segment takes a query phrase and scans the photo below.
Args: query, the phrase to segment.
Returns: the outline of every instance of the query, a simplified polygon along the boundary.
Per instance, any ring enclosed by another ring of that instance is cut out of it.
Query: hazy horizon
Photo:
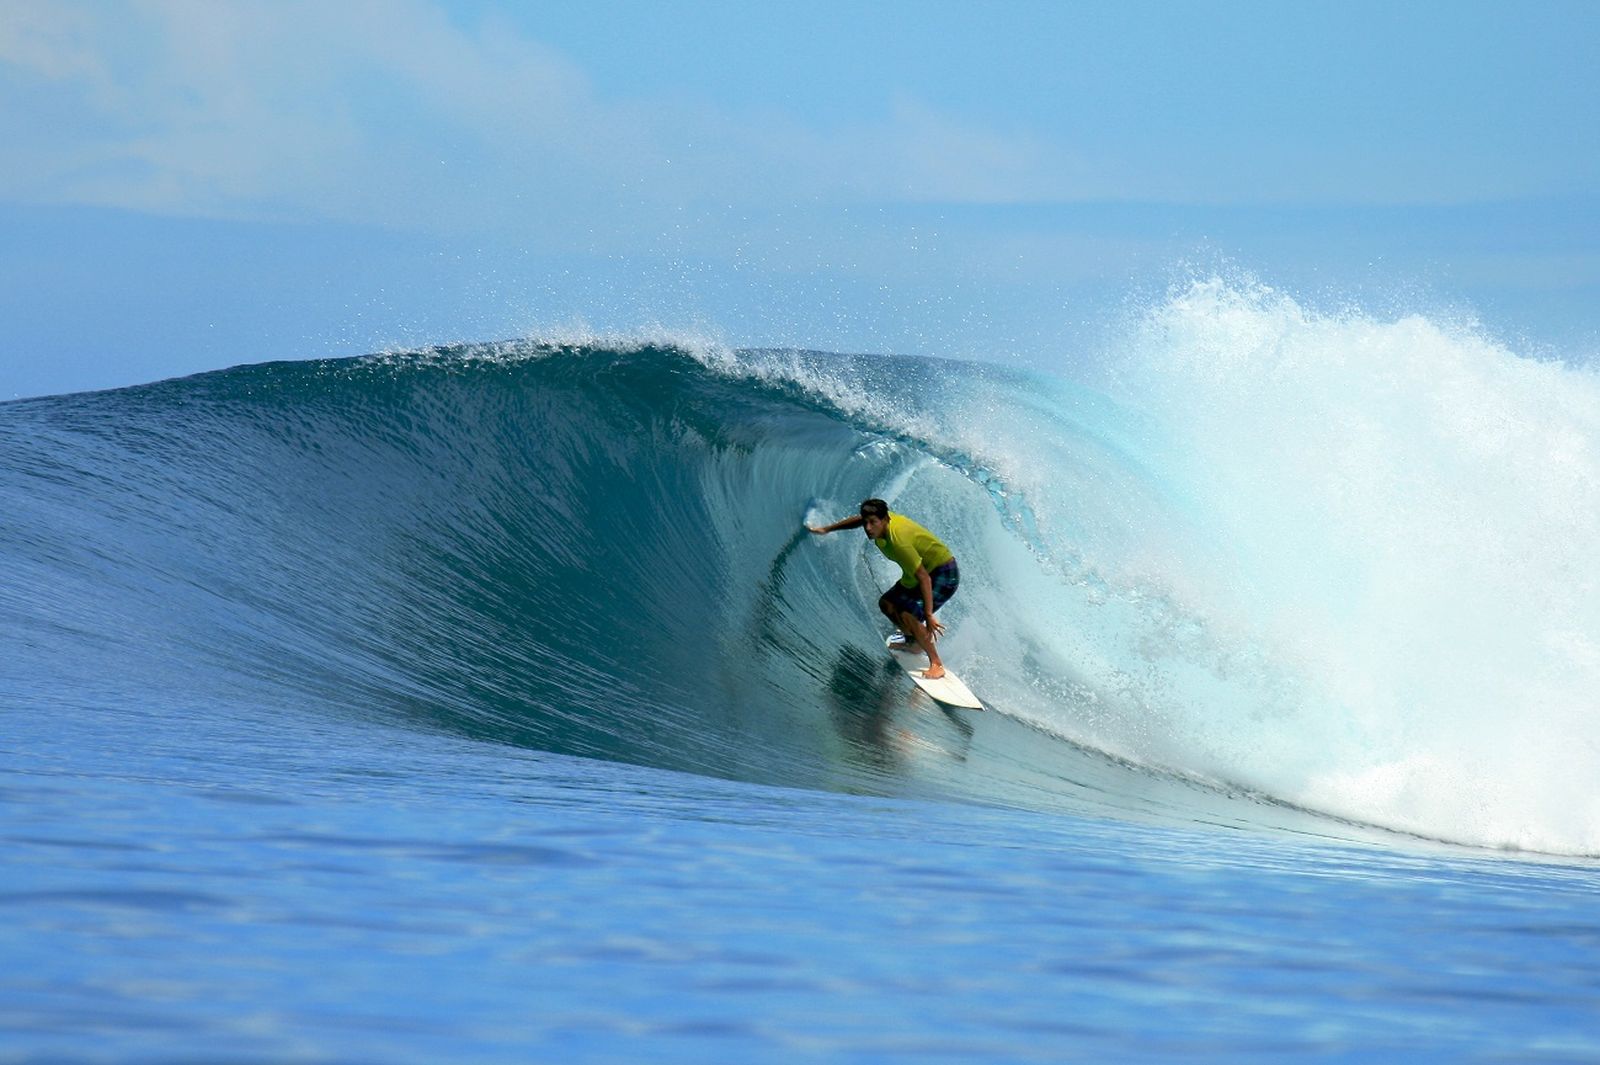
[[[1130,304],[1191,273],[1239,272],[1315,305],[1472,319],[1525,355],[1587,361],[1600,330],[1600,141],[1591,136],[1600,87],[1589,60],[1600,43],[1600,8],[1585,4],[1298,7],[1014,4],[980,13],[956,4],[823,5],[803,13],[714,4],[669,14],[643,3],[537,13],[494,3],[100,5],[13,1],[0,5],[0,119],[12,162],[0,175],[0,259],[5,269],[0,398],[108,387],[243,363],[590,329],[688,331],[730,344],[895,352],[1054,366],[1101,342]]]

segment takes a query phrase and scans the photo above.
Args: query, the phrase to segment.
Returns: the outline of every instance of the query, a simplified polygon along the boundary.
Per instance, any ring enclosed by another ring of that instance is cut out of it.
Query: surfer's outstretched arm
[[[807,525],[807,529],[812,533],[821,535],[841,530],[860,528],[864,523],[864,519],[859,515],[854,515],[825,526],[820,527]]]

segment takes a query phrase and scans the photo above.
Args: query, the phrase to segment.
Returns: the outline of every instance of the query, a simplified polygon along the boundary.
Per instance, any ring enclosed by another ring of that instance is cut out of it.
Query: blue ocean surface
[[[336,361],[261,364],[123,390],[0,404],[0,827],[4,840],[0,1061],[1449,1061],[1600,1061],[1600,804],[1599,620],[1592,573],[1600,495],[1600,384],[1585,370],[1525,359],[1478,335],[1429,321],[1317,316],[1272,293],[1200,285],[1150,312],[1114,358],[1061,375],[951,362],[641,341],[483,344]],[[886,652],[874,598],[896,573],[858,533],[806,534],[875,495],[940,533],[963,564],[943,652],[989,709],[945,710],[914,691]]]

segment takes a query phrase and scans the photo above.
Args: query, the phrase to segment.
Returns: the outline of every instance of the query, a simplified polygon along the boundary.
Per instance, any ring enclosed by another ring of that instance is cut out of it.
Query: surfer
[[[879,598],[879,609],[901,630],[901,639],[918,647],[929,657],[929,666],[923,675],[931,681],[946,675],[934,641],[944,628],[934,613],[954,595],[959,583],[959,571],[953,552],[928,530],[904,515],[891,513],[883,499],[869,499],[861,502],[858,514],[822,527],[806,526],[811,533],[822,535],[844,529],[864,528],[867,537],[902,570],[902,577]]]

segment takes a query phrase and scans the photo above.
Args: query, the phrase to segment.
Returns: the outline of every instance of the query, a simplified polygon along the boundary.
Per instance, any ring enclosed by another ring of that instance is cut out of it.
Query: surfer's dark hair
[[[887,503],[881,499],[873,498],[865,500],[860,504],[859,511],[860,516],[864,518],[873,517],[885,519],[889,518],[889,511]]]

